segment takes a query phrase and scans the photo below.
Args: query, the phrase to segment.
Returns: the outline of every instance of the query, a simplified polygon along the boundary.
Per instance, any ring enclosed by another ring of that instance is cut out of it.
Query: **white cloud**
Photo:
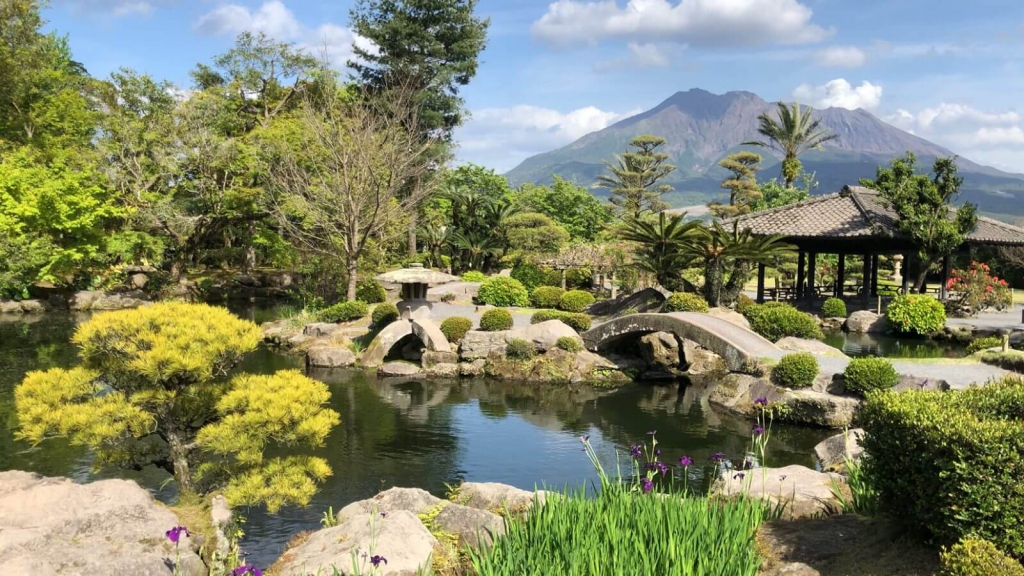
[[[880,103],[883,90],[881,86],[865,81],[855,88],[846,79],[838,78],[818,86],[812,86],[808,84],[802,84],[793,91],[792,95],[795,100],[819,108],[837,107],[853,110],[860,108],[871,110],[877,107]]]
[[[629,42],[627,45],[628,53],[625,57],[597,63],[594,67],[596,71],[604,71],[624,69],[631,70],[655,67],[667,67],[670,63],[670,58],[661,47],[652,43],[645,43]]]
[[[819,65],[832,68],[854,68],[862,66],[867,61],[867,54],[862,50],[854,46],[833,46],[814,53],[814,59]]]
[[[622,8],[616,0],[602,0],[587,2],[576,0],[557,0],[548,6],[547,12],[530,27],[535,38],[559,46],[570,46],[583,42],[592,44],[607,38],[619,38],[636,41],[667,40],[702,47],[715,47],[743,45],[796,44],[816,42],[828,37],[835,32],[811,23],[812,10],[796,0],[631,0]]]
[[[373,46],[370,41],[353,33],[350,29],[331,23],[325,23],[314,29],[305,26],[299,22],[292,11],[280,0],[268,0],[255,10],[236,4],[223,5],[202,16],[195,24],[195,29],[201,34],[213,36],[226,35],[234,36],[243,32],[262,33],[277,40],[296,43],[298,48],[318,57],[326,57],[333,66],[342,67],[353,55],[353,43],[372,52]]]
[[[639,112],[619,113],[602,110],[593,106],[587,106],[565,113],[552,109],[529,105],[519,105],[506,108],[488,108],[473,111],[470,119],[457,131],[456,140],[460,143],[458,154],[460,160],[476,162],[503,171],[510,169],[527,157],[563,146],[587,134],[604,128],[621,119]]]

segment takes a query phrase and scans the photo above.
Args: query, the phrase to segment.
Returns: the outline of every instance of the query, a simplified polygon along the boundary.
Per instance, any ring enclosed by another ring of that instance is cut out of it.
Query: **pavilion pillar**
[[[902,294],[906,295],[909,294],[909,290],[911,273],[911,264],[913,260],[913,254],[904,254],[904,269],[902,277],[902,287],[901,285]]]
[[[806,255],[802,249],[800,248],[798,256],[797,274],[796,281],[796,290],[795,297],[797,300],[801,299],[804,293],[804,275]]]
[[[816,267],[817,253],[811,251],[808,255],[807,270],[807,276],[806,299],[809,305],[813,305],[815,295],[816,273]]]
[[[561,274],[561,288],[564,292],[566,290],[567,270],[566,268],[561,268],[560,272]]]
[[[838,298],[842,298],[844,294],[845,274],[845,254],[841,253],[838,256],[838,262],[834,295]]]
[[[942,264],[941,281],[939,291],[939,296],[940,300],[945,301],[948,297],[947,283],[950,277],[951,259],[948,254],[943,257]]]
[[[757,282],[757,287],[756,302],[760,304],[764,303],[765,285],[765,277],[766,267],[764,263],[758,263]]]
[[[616,272],[616,271],[613,267],[610,273],[610,298],[614,300],[617,298]]]
[[[863,259],[863,276],[862,297],[865,309],[867,309],[870,305],[872,279],[871,276],[872,268],[871,264],[872,260],[871,254],[864,254]]]
[[[878,276],[879,260],[879,256],[877,253],[872,255],[871,274],[871,284],[872,288],[871,291],[871,295],[874,297],[878,296]]]

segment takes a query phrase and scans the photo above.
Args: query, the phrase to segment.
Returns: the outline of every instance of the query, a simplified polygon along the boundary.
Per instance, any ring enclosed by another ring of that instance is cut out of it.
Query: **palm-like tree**
[[[777,106],[777,119],[766,112],[760,115],[758,131],[767,141],[749,141],[742,144],[776,149],[784,154],[782,165],[782,176],[787,188],[791,188],[801,170],[801,164],[798,156],[807,150],[820,149],[824,143],[838,138],[837,134],[830,133],[828,129],[820,128],[821,119],[814,119],[809,109],[804,109],[797,102],[790,105],[778,101]]]
[[[481,269],[484,259],[488,256],[492,256],[498,254],[501,250],[501,246],[492,236],[473,231],[469,232],[465,232],[458,230],[452,233],[452,241],[457,248],[464,251],[468,254],[470,267],[477,270]]]
[[[650,221],[633,218],[627,218],[618,235],[624,240],[638,244],[634,261],[636,266],[653,274],[661,285],[670,290],[695,289],[682,276],[682,271],[692,266],[694,256],[685,252],[693,235],[702,227],[699,221],[684,222],[687,213],[669,216],[664,212],[660,212],[656,221]]]
[[[693,261],[702,264],[704,276],[703,296],[712,307],[734,302],[749,278],[754,264],[771,262],[775,259],[792,255],[794,247],[782,242],[782,235],[754,236],[749,229],[740,231],[735,223],[731,230],[716,222],[712,226],[699,228],[689,236],[682,253]]]
[[[443,263],[442,254],[450,251],[452,244],[452,230],[450,227],[433,223],[428,223],[420,228],[419,233],[419,237],[421,242],[427,250],[430,257],[429,265],[433,267],[442,267]]]

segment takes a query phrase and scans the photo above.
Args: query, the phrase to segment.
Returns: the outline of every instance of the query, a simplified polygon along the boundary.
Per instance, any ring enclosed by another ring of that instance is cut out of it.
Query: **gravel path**
[[[993,329],[1008,328],[1014,330],[1024,330],[1024,305],[1016,305],[1013,309],[1002,312],[984,312],[973,318],[952,318],[946,321],[948,326],[972,326],[985,329]]]
[[[983,384],[993,380],[1000,379],[1012,373],[1001,368],[981,363],[969,363],[945,360],[918,361],[905,359],[892,359],[893,367],[901,374],[930,379],[945,380],[952,389],[963,389],[975,384]],[[819,366],[824,371],[836,373],[841,373],[849,362],[849,358],[817,356]]]

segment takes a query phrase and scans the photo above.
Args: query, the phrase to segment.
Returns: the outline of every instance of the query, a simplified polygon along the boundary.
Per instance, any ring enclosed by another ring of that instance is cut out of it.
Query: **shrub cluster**
[[[796,353],[784,356],[774,368],[772,374],[776,383],[785,387],[797,389],[811,386],[818,374],[819,368],[816,358],[811,353]]]
[[[466,333],[472,329],[472,321],[468,318],[457,316],[445,318],[440,325],[440,329],[448,341],[453,344],[459,343],[464,337]]]
[[[1010,377],[1000,382],[964,390],[939,393],[925,391],[887,392],[871,395],[861,410],[861,421],[867,432],[862,445],[871,458],[865,460],[865,470],[880,496],[882,507],[893,517],[947,545],[969,536],[988,540],[1001,550],[1019,560],[1024,558],[1024,505],[1024,420],[1024,378]]]
[[[445,303],[450,303],[456,301],[456,294],[449,292],[441,294],[439,298],[440,302]]]
[[[828,298],[823,302],[821,309],[822,316],[829,318],[845,318],[847,315],[847,310],[845,302],[839,298]]]
[[[735,306],[735,311],[739,312],[740,314],[744,314],[744,311],[751,306],[757,304],[754,300],[745,294],[741,293],[738,297]]]
[[[884,358],[877,357],[853,358],[844,370],[845,388],[862,396],[866,396],[868,392],[875,390],[889,389],[896,385],[899,379],[899,375],[890,361]]]
[[[945,327],[946,319],[945,307],[938,300],[926,295],[900,295],[893,299],[886,311],[886,317],[893,330],[905,334],[927,336],[939,332]]]
[[[551,286],[538,286],[533,291],[531,297],[532,305],[537,308],[556,308],[559,304],[562,297],[566,292],[559,287]]]
[[[356,291],[356,299],[369,304],[381,303],[386,301],[387,297],[386,291],[382,285],[373,278],[362,280],[357,286]]]
[[[581,352],[583,348],[581,343],[578,338],[563,336],[556,341],[556,346],[560,349],[568,352],[575,353]]]
[[[941,553],[942,569],[939,576],[1024,576],[1024,565],[1009,557],[1000,551],[989,541],[976,538],[966,538]]]
[[[519,281],[527,290],[531,292],[537,287],[548,284],[549,274],[532,264],[526,263],[520,263],[513,267],[511,273],[511,277]]]
[[[580,290],[573,290],[563,294],[557,307],[561,310],[571,312],[582,312],[588,306],[594,302],[595,298],[591,293]]]
[[[753,331],[773,342],[785,337],[794,337],[808,339],[823,339],[824,335],[814,317],[809,314],[800,311],[790,305],[783,303],[772,302],[759,305],[755,304],[747,307],[743,314],[750,323]]]
[[[529,306],[529,295],[526,289],[519,281],[508,277],[497,276],[486,279],[481,285],[478,292],[478,298],[481,302],[494,306],[507,307],[511,306],[522,307]]]
[[[1012,306],[1012,292],[1007,281],[992,275],[990,267],[986,263],[972,262],[969,268],[965,270],[953,270],[950,278],[947,283],[947,289],[950,293],[951,308],[965,313],[969,315],[974,315],[987,308],[1002,310]]]
[[[513,318],[509,311],[502,309],[490,309],[483,313],[480,320],[480,329],[484,331],[501,331],[511,329],[513,325]]]
[[[464,273],[461,277],[462,280],[466,282],[483,282],[487,277],[483,272],[479,271],[469,271]]]
[[[399,318],[399,311],[394,303],[381,303],[374,307],[371,317],[373,327],[378,327],[378,328],[386,326]]]
[[[573,313],[556,310],[543,310],[535,313],[531,318],[531,325],[550,320],[559,320],[572,328],[578,332],[582,333],[590,329],[591,325],[591,320],[590,316],[584,313]]]
[[[705,313],[709,311],[709,306],[706,300],[699,295],[693,293],[675,292],[666,300],[661,309],[661,312],[698,312]]]
[[[337,303],[322,310],[318,314],[318,319],[323,322],[344,322],[353,321],[365,317],[368,312],[368,307],[366,303],[361,301],[356,300]]]
[[[506,357],[515,360],[527,360],[533,358],[536,352],[536,348],[532,342],[521,338],[515,338],[508,342],[506,350]]]
[[[988,349],[1002,346],[1002,338],[995,336],[989,336],[976,339],[970,342],[967,349],[969,354],[973,354]]]

